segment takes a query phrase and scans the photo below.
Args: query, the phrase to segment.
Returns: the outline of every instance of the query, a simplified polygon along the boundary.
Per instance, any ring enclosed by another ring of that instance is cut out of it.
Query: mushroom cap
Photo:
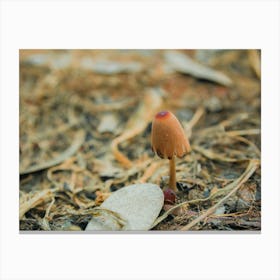
[[[166,158],[170,159],[174,156],[181,158],[191,151],[191,147],[182,127],[175,115],[168,111],[162,111],[157,113],[153,121],[152,126],[152,133],[151,142],[153,151],[161,158]]]

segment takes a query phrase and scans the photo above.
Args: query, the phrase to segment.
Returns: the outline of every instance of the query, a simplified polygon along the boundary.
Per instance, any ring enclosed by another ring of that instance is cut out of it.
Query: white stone
[[[87,231],[92,231],[99,230],[103,231],[112,230],[135,230],[139,231],[144,230],[149,230],[158,216],[163,206],[164,200],[163,192],[158,185],[146,183],[144,184],[136,184],[124,187],[117,191],[112,193],[110,197],[103,202],[97,211],[97,215],[94,215],[92,219],[89,223],[86,228]]]
[[[113,133],[115,132],[118,125],[118,120],[115,114],[109,113],[108,113],[103,116],[102,117],[99,124],[97,129],[99,133],[104,133],[108,132],[109,133]]]

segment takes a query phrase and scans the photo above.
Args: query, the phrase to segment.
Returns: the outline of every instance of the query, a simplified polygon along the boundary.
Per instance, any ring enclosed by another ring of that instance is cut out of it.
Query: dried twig
[[[34,194],[32,198],[20,204],[19,215],[19,219],[23,219],[22,218],[26,212],[35,207],[41,203],[48,200],[52,199],[55,191],[57,191],[57,189],[48,189],[46,190],[40,191]]]
[[[199,107],[196,111],[191,120],[187,123],[186,128],[186,133],[189,138],[190,138],[192,134],[192,130],[193,128],[197,123],[203,115],[205,112],[204,108],[203,107]]]
[[[71,146],[57,157],[48,161],[44,162],[26,169],[27,170],[20,170],[20,174],[22,175],[30,173],[39,171],[53,166],[58,164],[62,162],[73,155],[79,149],[83,143],[85,138],[85,133],[83,130],[79,130],[81,131],[77,132],[76,136]]]
[[[248,50],[248,55],[249,61],[255,73],[260,80],[261,77],[261,61],[260,56],[258,52],[258,50]]]
[[[226,162],[237,162],[249,160],[248,158],[239,158],[241,159],[235,158],[230,158],[226,156],[219,153],[217,153],[209,149],[206,149],[196,145],[194,145],[193,144],[192,149],[200,153],[206,157],[212,160],[214,160]]]
[[[213,206],[201,215],[187,225],[181,228],[180,230],[184,230],[185,231],[189,230],[195,225],[210,215],[223,203],[241,187],[251,176],[256,170],[258,168],[259,164],[259,160],[250,160],[250,161],[244,173],[236,180],[232,183],[230,185],[230,189],[234,186],[235,186],[227,195],[220,200]]]
[[[225,133],[229,136],[234,136],[249,135],[257,135],[261,133],[261,130],[259,129],[248,129],[246,130],[242,130],[228,131]]]
[[[237,184],[242,181],[242,182],[242,185],[253,173],[257,168],[259,165],[259,160],[250,160],[250,162],[247,168],[243,174],[237,179],[233,182],[226,186],[222,189],[220,189],[206,198],[192,200],[190,201],[186,201],[176,205],[175,206],[171,208],[159,217],[156,220],[152,226],[152,228],[154,227],[166,218],[175,210],[180,207],[184,206],[188,204],[195,204],[200,202],[204,202],[218,197],[227,193],[233,189],[236,185]],[[250,170],[253,170],[249,177],[245,180],[243,182],[243,178],[247,175]]]
[[[163,163],[160,161],[155,161],[157,162],[153,162],[146,170],[142,176],[138,181],[140,183],[144,183],[153,175],[157,168],[159,168]]]
[[[128,123],[124,133],[119,136],[112,141],[111,148],[116,160],[120,162],[125,168],[129,168],[132,166],[132,162],[121,152],[119,151],[118,146],[121,143],[130,139],[134,137],[140,133],[144,130],[151,119],[153,115],[160,107],[162,102],[161,98],[157,91],[151,90],[144,95],[143,103],[141,103],[136,112],[132,117]]]

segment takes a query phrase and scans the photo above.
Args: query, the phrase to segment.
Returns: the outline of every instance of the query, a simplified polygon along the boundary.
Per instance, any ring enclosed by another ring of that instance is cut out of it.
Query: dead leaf
[[[166,62],[170,68],[180,73],[187,74],[188,74],[197,78],[203,79],[215,82],[221,84],[225,86],[231,86],[232,84],[232,80],[227,76],[223,73],[219,71],[217,71],[211,68],[200,64],[195,61],[186,55],[182,53],[175,51],[166,51],[164,55],[165,57]]]

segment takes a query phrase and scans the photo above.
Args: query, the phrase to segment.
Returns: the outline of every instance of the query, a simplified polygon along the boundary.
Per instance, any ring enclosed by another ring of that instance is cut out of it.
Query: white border
[[[1,162],[1,279],[250,279],[280,279],[279,269],[279,220],[279,126],[279,1],[273,1],[155,1],[151,2],[81,1],[1,1]],[[138,235],[72,235],[68,234],[54,235],[20,235],[18,229],[18,151],[18,48],[262,48],[262,233],[253,235],[237,234],[179,234],[162,235],[156,234]]]

